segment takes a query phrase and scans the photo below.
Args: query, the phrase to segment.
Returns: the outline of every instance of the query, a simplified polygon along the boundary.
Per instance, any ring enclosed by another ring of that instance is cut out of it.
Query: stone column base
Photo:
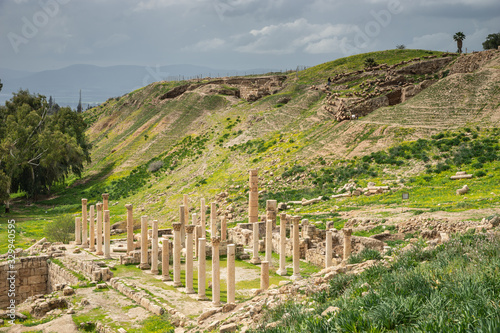
[[[103,255],[104,254],[101,250],[100,252],[96,252],[96,255]]]
[[[168,281],[172,281],[172,278],[169,276],[164,276],[162,279],[162,281],[165,281],[163,282]]]
[[[151,270],[151,274],[156,275],[160,274],[159,273],[159,270]]]
[[[142,270],[146,270],[151,268],[151,266],[149,264],[145,263],[141,263],[139,266],[140,269]]]
[[[208,297],[204,296],[198,296],[196,299],[199,301],[208,301],[209,299]]]
[[[182,282],[174,282],[173,286],[176,287],[182,287],[182,285],[183,287]]]
[[[276,274],[277,274],[281,276],[285,276],[287,275],[287,271],[286,269],[280,270],[282,269],[278,269],[276,272]]]
[[[297,281],[295,280],[301,280],[302,278],[300,274],[294,274],[291,276],[291,280]]]
[[[260,264],[261,262],[260,258],[258,257],[254,257],[256,258],[252,258],[250,261],[250,263],[255,264]]]

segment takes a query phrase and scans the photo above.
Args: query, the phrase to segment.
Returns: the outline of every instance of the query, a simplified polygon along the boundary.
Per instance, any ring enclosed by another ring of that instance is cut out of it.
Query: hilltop
[[[80,196],[98,199],[101,192],[108,192],[115,201],[130,201],[141,210],[170,223],[182,194],[189,193],[196,202],[201,196],[213,201],[216,197],[227,205],[232,201],[244,211],[247,169],[260,168],[261,187],[268,192],[261,199],[277,197],[287,201],[301,200],[306,195],[327,194],[327,189],[319,189],[311,178],[325,166],[343,165],[401,142],[430,138],[440,132],[480,126],[480,131],[497,126],[499,118],[498,70],[499,60],[498,52],[491,51],[459,56],[419,50],[389,50],[344,58],[286,75],[196,80],[181,82],[157,82],[118,98],[114,98],[84,113],[89,125],[88,134],[93,146],[91,163],[84,178],[75,182],[70,188],[79,189],[77,196],[58,199],[64,203],[70,203]],[[339,121],[335,108],[341,101],[351,109],[358,107],[358,119],[353,121]],[[424,171],[423,165],[418,164],[392,177],[395,182],[408,180],[412,169]],[[365,69],[363,60],[371,57],[381,66]],[[299,182],[281,176],[291,170],[301,177]],[[325,89],[328,76],[334,78],[330,90]],[[236,214],[235,221],[244,221],[244,214]],[[333,174],[335,188],[342,181]],[[364,187],[368,181],[360,181]]]

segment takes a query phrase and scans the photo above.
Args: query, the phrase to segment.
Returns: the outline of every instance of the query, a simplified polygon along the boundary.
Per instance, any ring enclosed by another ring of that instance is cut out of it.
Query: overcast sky
[[[500,0],[250,0],[0,0],[0,67],[11,69],[37,71],[62,68],[74,64],[91,64],[103,66],[126,64],[146,66],[177,64],[193,64],[225,69],[272,68],[281,69],[294,68],[298,65],[311,66],[351,54],[395,48],[400,43],[409,48],[456,51],[456,44],[451,37],[456,31],[463,31],[466,36],[463,48],[469,51],[482,49],[482,43],[488,34],[500,32]]]

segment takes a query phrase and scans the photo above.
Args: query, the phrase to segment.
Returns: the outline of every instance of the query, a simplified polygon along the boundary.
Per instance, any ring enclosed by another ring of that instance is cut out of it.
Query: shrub
[[[374,58],[369,57],[371,58],[366,58],[364,61],[365,68],[367,68],[374,67],[378,65],[374,59]]]
[[[73,216],[69,215],[63,215],[55,218],[55,220],[45,225],[44,232],[46,238],[51,242],[61,242],[66,244],[70,242],[69,241],[74,239],[75,225],[75,220]]]
[[[480,170],[474,173],[475,178],[476,177],[483,177],[487,174],[482,170]]]
[[[148,169],[149,172],[155,172],[159,170],[160,170],[164,163],[160,159],[149,164]]]

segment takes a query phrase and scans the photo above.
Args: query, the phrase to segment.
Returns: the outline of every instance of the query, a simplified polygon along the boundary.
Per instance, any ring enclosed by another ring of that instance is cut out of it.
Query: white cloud
[[[414,37],[411,43],[407,47],[411,49],[442,50],[455,51],[456,45],[454,46],[452,35],[448,33],[442,32],[430,34]]]
[[[317,24],[309,23],[306,19],[302,18],[291,22],[269,25],[258,30],[254,29],[247,34],[238,39],[243,39],[247,42],[237,47],[236,50],[244,53],[267,54],[273,54],[277,55],[284,54],[290,54],[299,51],[303,51],[307,53],[326,53],[338,51],[339,47],[334,43],[339,42],[339,38],[351,33],[355,30],[355,26],[346,24]]]
[[[200,41],[197,43],[187,47],[183,49],[185,50],[192,51],[205,52],[219,49],[223,46],[225,45],[225,41],[222,39],[218,38],[214,38],[212,39]]]

